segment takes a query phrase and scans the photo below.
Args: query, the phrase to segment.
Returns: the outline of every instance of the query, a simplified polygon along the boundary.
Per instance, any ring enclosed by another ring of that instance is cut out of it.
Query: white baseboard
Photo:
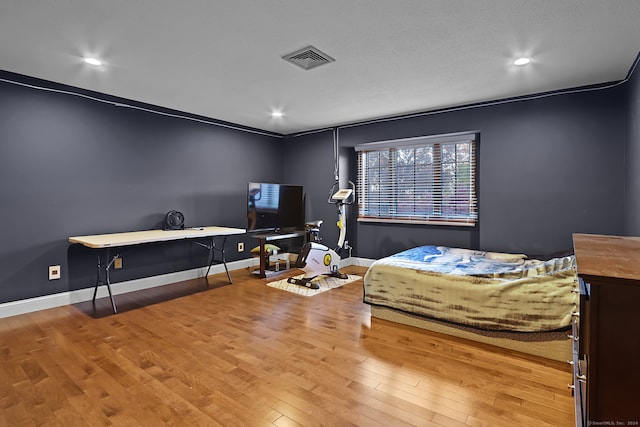
[[[0,304],[0,319],[21,314],[93,300],[94,286],[88,288],[10,302]],[[204,277],[206,267],[194,269],[122,282],[112,283],[111,288],[114,295],[147,289],[187,280]],[[246,259],[226,263],[230,271],[254,266],[256,262],[252,259]],[[225,273],[224,267],[222,264],[212,265],[210,274]],[[96,298],[108,297],[106,286],[99,286]]]
[[[88,288],[4,303],[0,304],[0,318],[4,318],[51,308],[74,304],[92,300],[94,287]],[[206,272],[206,267],[200,268],[122,282],[112,283],[111,288],[114,295],[137,291],[203,277]],[[242,260],[228,262],[227,266],[230,271],[243,269],[256,266],[258,261],[255,257]],[[374,261],[368,259],[351,257],[341,261],[341,267],[354,265],[368,267]],[[213,265],[209,274],[224,273],[224,268],[222,264]],[[99,286],[96,298],[108,297],[108,292],[105,286]]]

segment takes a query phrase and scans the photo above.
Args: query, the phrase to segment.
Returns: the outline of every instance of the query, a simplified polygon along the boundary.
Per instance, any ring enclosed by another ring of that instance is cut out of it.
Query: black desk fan
[[[167,212],[165,218],[163,228],[165,230],[180,230],[184,229],[184,216],[181,212],[174,210]]]

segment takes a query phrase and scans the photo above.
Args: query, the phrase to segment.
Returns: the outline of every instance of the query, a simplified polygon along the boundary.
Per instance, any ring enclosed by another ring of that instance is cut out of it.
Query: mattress
[[[571,322],[572,312],[576,310],[578,299],[577,293],[573,292],[576,285],[575,256],[569,256],[544,260],[532,260],[521,254],[511,254],[438,246],[421,246],[375,261],[364,276],[364,302],[373,305],[390,308],[417,315],[487,330],[498,331],[531,332],[552,331],[567,328]]]

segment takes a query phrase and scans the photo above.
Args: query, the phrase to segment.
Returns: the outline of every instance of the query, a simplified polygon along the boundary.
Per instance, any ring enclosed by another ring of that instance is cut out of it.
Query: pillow
[[[528,258],[537,260],[546,261],[557,258],[563,258],[574,255],[574,251],[573,248],[570,248],[546,254],[539,254],[529,255]]]
[[[271,255],[278,253],[279,249],[281,248],[277,246],[272,244],[265,244],[264,246],[265,252]],[[255,255],[259,255],[260,253],[260,246],[257,246],[251,250],[251,253]]]
[[[512,254],[508,253],[490,252],[486,252],[485,257],[491,259],[501,262],[508,263],[521,263],[527,256],[524,254]]]

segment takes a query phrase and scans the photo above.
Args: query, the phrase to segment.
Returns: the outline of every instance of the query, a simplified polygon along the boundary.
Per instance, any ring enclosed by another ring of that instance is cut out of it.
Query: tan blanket
[[[532,332],[562,329],[570,325],[572,312],[576,310],[577,294],[571,291],[575,286],[575,258],[571,256],[544,261],[525,259],[524,255],[504,254],[443,247],[425,246],[406,251],[374,262],[364,277],[364,302],[396,309],[410,313],[489,330]]]

